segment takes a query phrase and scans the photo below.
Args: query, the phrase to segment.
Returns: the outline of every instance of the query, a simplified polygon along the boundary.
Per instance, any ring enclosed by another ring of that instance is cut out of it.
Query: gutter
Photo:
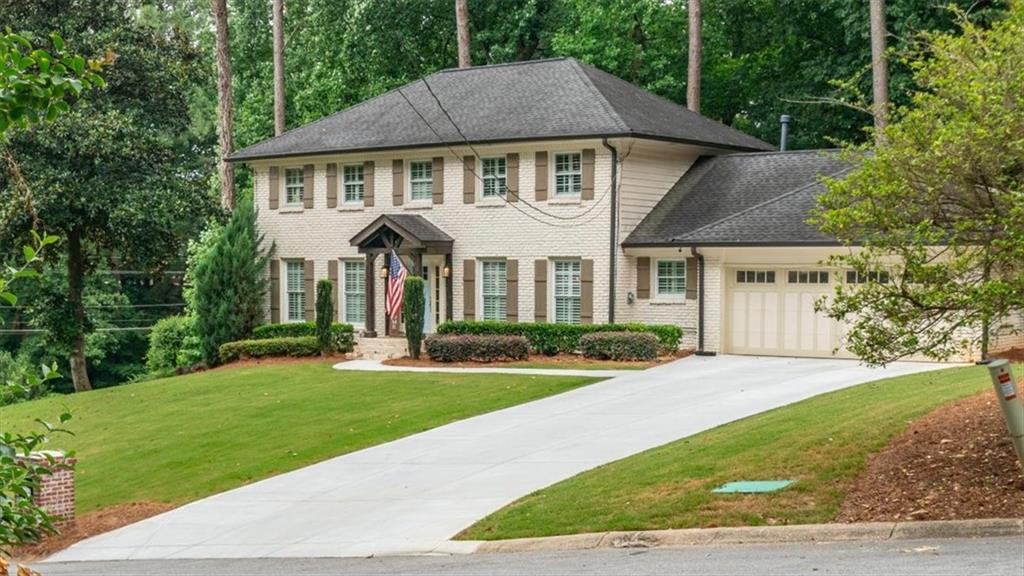
[[[697,349],[695,354],[701,356],[715,356],[716,352],[709,352],[705,350],[704,340],[705,328],[705,264],[704,255],[700,253],[697,247],[693,246],[690,252],[697,258],[698,268],[698,336]]]
[[[616,283],[617,277],[617,252],[618,248],[617,241],[618,231],[617,227],[618,217],[617,207],[618,203],[618,151],[614,146],[610,145],[607,138],[602,138],[602,145],[611,152],[612,158],[611,172],[610,223],[609,266],[609,285],[608,323],[613,324],[615,319]]]

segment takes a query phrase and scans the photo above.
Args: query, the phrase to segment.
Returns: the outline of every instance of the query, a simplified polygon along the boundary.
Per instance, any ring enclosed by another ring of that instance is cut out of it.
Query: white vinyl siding
[[[345,261],[344,266],[343,286],[344,302],[344,321],[351,324],[364,324],[366,319],[365,276],[365,263],[361,261]]]
[[[685,295],[686,287],[686,260],[658,260],[656,267],[656,279],[655,283],[657,295],[671,297]]]
[[[482,161],[483,198],[495,198],[504,196],[507,182],[507,169],[505,157],[497,157],[495,158],[483,158]]]
[[[507,278],[506,273],[507,269],[505,261],[482,261],[481,266],[481,293],[483,320],[505,321],[507,317]]]
[[[572,261],[554,261],[554,322],[559,323],[576,324],[580,323],[581,303],[581,261],[576,260]]]
[[[304,194],[304,170],[301,168],[285,168],[285,204],[290,205],[299,205],[303,204]]]
[[[433,188],[432,175],[432,161],[428,160],[422,161],[410,161],[410,199],[413,201],[428,201],[432,199]]]
[[[304,262],[300,261],[287,261],[286,266],[287,317],[288,322],[300,322],[305,320],[305,293],[304,270]]]
[[[581,194],[582,186],[582,174],[581,153],[556,153],[554,174],[555,184],[555,196],[572,196]]]
[[[364,189],[364,172],[363,165],[358,164],[356,165],[348,165],[344,166],[343,176],[344,180],[344,190],[343,203],[360,203],[363,201]]]

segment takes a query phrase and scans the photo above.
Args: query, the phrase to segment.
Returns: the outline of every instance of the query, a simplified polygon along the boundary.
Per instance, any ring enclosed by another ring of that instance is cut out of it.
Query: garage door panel
[[[779,347],[779,294],[772,292],[764,293],[764,313],[762,317],[764,323],[762,332],[764,341],[762,346],[767,349],[774,349]]]
[[[732,324],[730,328],[732,349],[741,349],[746,348],[747,344],[746,335],[747,328],[746,324],[747,308],[747,293],[738,291],[732,293],[732,310],[743,311],[739,313],[732,314]]]

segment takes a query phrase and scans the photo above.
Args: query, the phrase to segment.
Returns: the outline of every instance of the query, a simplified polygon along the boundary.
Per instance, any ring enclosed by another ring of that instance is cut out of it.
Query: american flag
[[[386,313],[391,318],[397,319],[402,309],[404,294],[404,285],[407,274],[407,270],[402,264],[395,251],[392,249],[390,258],[389,275],[389,287],[386,305]]]

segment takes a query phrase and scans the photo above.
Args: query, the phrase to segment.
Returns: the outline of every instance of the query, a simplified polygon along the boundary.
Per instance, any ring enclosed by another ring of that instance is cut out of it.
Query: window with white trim
[[[285,203],[291,205],[303,204],[304,192],[304,168],[285,168]]]
[[[362,164],[344,165],[343,174],[344,193],[343,200],[344,203],[360,203],[363,201],[364,189],[364,168]]]
[[[432,161],[427,160],[423,161],[410,161],[410,199],[414,201],[421,200],[431,200],[433,191],[432,172]]]
[[[288,261],[286,265],[287,319],[290,322],[299,322],[305,320],[305,270],[303,261]]]
[[[505,321],[507,316],[507,266],[505,260],[481,261],[481,292],[483,320]]]
[[[656,266],[656,294],[659,296],[677,296],[684,295],[686,290],[686,259],[680,259],[678,260],[658,260]]]
[[[559,323],[576,324],[580,323],[581,305],[581,262],[577,260],[554,261],[554,322]]]
[[[494,198],[503,197],[505,194],[507,179],[506,157],[493,157],[491,158],[482,158],[481,162],[483,186],[482,195],[483,198]]]
[[[775,284],[775,271],[738,270],[736,273],[736,282],[740,283]]]
[[[582,176],[581,153],[559,153],[555,154],[555,163],[554,175],[555,181],[555,196],[565,196],[580,195],[582,188]]]
[[[344,303],[344,321],[351,324],[364,324],[366,319],[365,278],[365,261],[344,261],[343,285]]]
[[[848,270],[846,273],[846,282],[850,284],[875,283],[887,284],[891,280],[889,271],[870,271],[865,274],[852,270]]]
[[[788,284],[829,284],[829,272],[823,270],[795,271],[790,270],[787,275]]]

